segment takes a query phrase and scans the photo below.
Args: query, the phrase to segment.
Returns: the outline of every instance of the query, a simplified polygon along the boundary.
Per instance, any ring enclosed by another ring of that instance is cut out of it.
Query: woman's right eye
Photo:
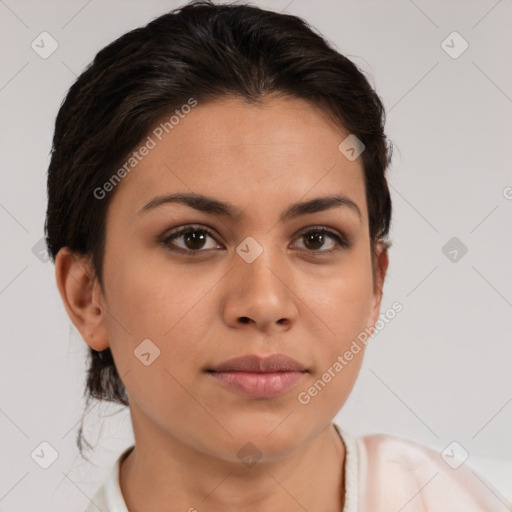
[[[170,251],[195,256],[208,251],[206,250],[202,250],[208,237],[214,239],[213,233],[207,228],[203,226],[198,226],[191,225],[180,228],[178,231],[172,232],[165,236],[161,241]],[[175,245],[174,240],[182,239],[184,246],[180,247]],[[207,250],[216,249],[213,247]],[[216,248],[220,247],[217,243]]]

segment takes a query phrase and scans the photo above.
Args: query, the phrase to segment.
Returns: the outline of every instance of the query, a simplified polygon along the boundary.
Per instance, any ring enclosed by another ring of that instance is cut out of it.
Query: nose
[[[249,263],[238,257],[234,268],[230,273],[223,306],[224,320],[229,327],[255,329],[270,334],[284,332],[290,329],[296,321],[298,316],[297,302],[299,298],[296,294],[291,269],[286,266],[283,256],[275,254],[266,249],[255,260]]]

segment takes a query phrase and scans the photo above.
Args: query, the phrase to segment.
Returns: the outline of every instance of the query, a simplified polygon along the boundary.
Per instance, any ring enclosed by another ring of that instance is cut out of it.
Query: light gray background
[[[391,237],[393,242],[382,312],[398,299],[405,309],[370,342],[356,388],[335,421],[354,435],[381,432],[413,439],[441,451],[455,439],[471,454],[466,463],[477,469],[512,499],[509,482],[512,476],[512,345],[511,341],[512,269],[511,209],[512,71],[511,1],[503,0],[446,2],[411,0],[381,2],[280,0],[253,2],[257,5],[302,16],[371,76],[388,112],[387,133],[397,147],[389,174],[394,210]],[[0,295],[2,316],[0,428],[1,432],[0,509],[12,511],[80,510],[102,481],[120,452],[133,441],[128,411],[106,406],[88,416],[85,434],[97,446],[90,463],[80,458],[74,442],[83,404],[86,346],[65,313],[55,284],[54,265],[38,260],[32,249],[42,239],[46,201],[46,175],[55,117],[68,88],[101,48],[125,32],[145,23],[184,2],[80,1],[55,2],[0,0],[1,75],[0,79],[1,175],[0,212],[2,248]],[[42,59],[30,46],[42,31],[48,31],[60,46],[48,59]],[[31,452],[46,440],[60,455],[46,471],[32,460]],[[469,43],[469,48],[455,60],[440,45],[455,30]],[[455,235],[469,250],[455,263],[443,254],[442,247]]]

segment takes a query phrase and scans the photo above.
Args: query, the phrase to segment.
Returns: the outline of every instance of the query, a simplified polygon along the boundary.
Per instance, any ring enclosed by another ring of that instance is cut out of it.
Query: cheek
[[[312,376],[309,380],[297,393],[295,406],[297,413],[309,418],[334,418],[346,402],[355,384],[362,362],[364,349],[361,349],[359,353],[353,356],[352,361],[347,361],[343,364],[336,360],[338,355],[342,356],[344,352],[337,353],[335,358],[318,373]]]
[[[190,279],[180,279],[176,272],[168,272],[165,276],[153,275],[148,267],[138,266],[125,273],[119,270],[111,274],[112,284],[117,278],[118,285],[112,286],[109,298],[112,312],[107,321],[107,329],[111,347],[117,370],[132,402],[157,423],[162,422],[162,426],[169,425],[180,411],[188,410],[195,405],[187,391],[193,385],[191,368],[196,368],[203,352],[207,329],[210,324],[204,316],[214,311],[214,305],[205,296],[207,291],[203,279],[202,287],[197,288]]]
[[[105,285],[108,291],[108,298],[105,322],[112,352],[120,375],[130,375],[127,388],[137,380],[150,381],[158,389],[162,377],[166,380],[169,376],[166,369],[182,381],[186,379],[185,370],[196,365],[207,339],[206,334],[211,323],[211,317],[217,310],[212,302],[212,295],[208,293],[218,279],[198,272],[185,273],[181,267],[151,265],[130,257],[105,267]],[[155,361],[146,366],[143,359]]]
[[[365,258],[365,254],[358,251],[344,265],[340,266],[340,272],[328,278],[323,290],[311,290],[311,294],[318,296],[316,308],[320,313],[320,317],[328,329],[325,338],[327,345],[333,348],[342,349],[345,344],[366,328],[373,302],[373,286],[370,259]]]
[[[316,363],[312,373],[298,392],[297,399],[298,406],[305,415],[317,417],[334,417],[342,407],[350,394],[357,379],[363,360],[369,315],[372,296],[372,282],[364,271],[353,268],[353,272],[348,276],[332,281],[326,294],[327,300],[318,302],[315,309],[321,312],[321,322],[316,324],[326,326],[316,340],[315,357]]]
[[[163,339],[170,335],[199,305],[214,283],[214,279],[208,279],[208,273],[194,272],[181,266],[169,262],[159,255],[159,260],[153,261],[142,253],[139,257],[135,254],[106,267],[105,277],[109,295],[109,308],[112,315],[121,322],[133,336],[153,337]]]
[[[368,331],[373,295],[373,286],[370,261],[365,259],[364,254],[359,254],[347,265],[337,278],[329,280],[327,288],[321,294],[317,291],[318,299],[314,307],[322,321],[317,325],[322,325],[325,334],[318,338],[317,363],[314,374],[302,390],[306,393],[303,401],[297,400],[300,404],[306,406],[307,413],[331,413],[335,415],[347,399],[355,383],[362,363]]]

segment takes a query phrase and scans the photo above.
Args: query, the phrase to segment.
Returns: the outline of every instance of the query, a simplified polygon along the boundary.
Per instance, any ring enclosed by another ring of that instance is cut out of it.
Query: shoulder
[[[82,512],[98,512],[98,510],[105,512],[111,512],[107,502],[107,492],[106,494],[107,480],[102,485],[96,492],[92,498],[90,498],[89,503],[86,509]]]
[[[400,437],[382,434],[376,434],[356,438],[359,458],[359,486],[361,510],[370,510],[374,512],[394,509],[421,512],[451,511],[478,512],[482,511],[494,512],[510,510],[505,501],[493,487],[474,471],[465,461],[460,463],[455,459],[456,455],[452,452],[445,453],[444,458],[440,452],[416,442]]]
[[[89,502],[88,507],[82,512],[97,512],[100,510],[106,512],[111,510],[107,507],[106,492],[106,484],[103,484],[96,492]]]

